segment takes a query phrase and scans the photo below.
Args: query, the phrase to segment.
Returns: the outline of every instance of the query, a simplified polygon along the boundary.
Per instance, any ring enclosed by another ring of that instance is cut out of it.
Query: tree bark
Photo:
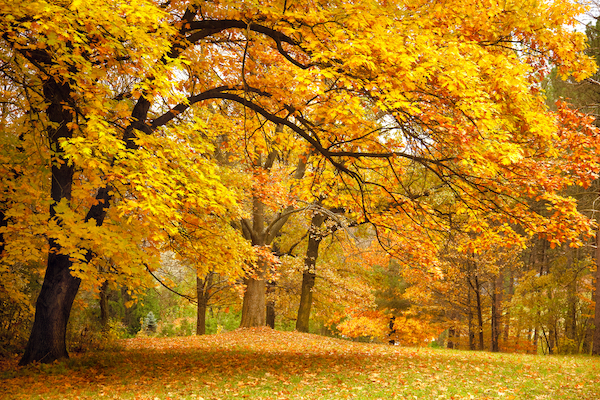
[[[477,275],[475,275],[475,288],[474,286],[476,297],[477,312],[478,322],[478,335],[479,337],[478,350],[483,350],[484,348],[483,322],[482,309],[481,294],[479,281]]]
[[[325,215],[315,212],[311,220],[311,223],[305,260],[304,261],[304,267],[302,284],[300,302],[296,323],[296,330],[300,332],[308,332],[309,328],[310,314],[312,306],[313,289],[316,277],[316,261],[318,257],[319,247],[324,236],[319,231],[325,220]]]
[[[467,289],[467,316],[468,324],[469,350],[475,350],[475,330],[473,320],[474,318],[472,304],[472,289],[474,292],[474,286],[471,279],[473,271],[473,264],[474,264],[471,260],[467,260]]]
[[[48,265],[40,294],[36,302],[36,308],[34,322],[27,346],[19,365],[24,365],[34,362],[50,363],[56,360],[69,357],[66,345],[66,329],[72,305],[80,285],[80,280],[72,276],[70,272],[71,262],[68,255],[58,255],[51,253],[48,259]]]
[[[66,329],[73,302],[80,285],[80,279],[73,277],[70,271],[72,264],[68,255],[60,254],[61,245],[51,238],[49,242],[50,249],[47,261],[47,267],[42,287],[36,303],[36,309],[33,326],[25,352],[19,364],[23,365],[38,361],[46,364],[62,358],[68,358],[66,343]],[[47,132],[50,146],[55,152],[56,159],[52,163],[51,197],[54,203],[50,206],[50,218],[56,218],[55,205],[64,199],[70,200],[74,171],[73,166],[69,164],[60,151],[59,139],[72,137],[72,133],[67,124],[72,121],[72,113],[68,106],[71,102],[71,89],[67,83],[59,83],[50,77],[43,85],[43,93],[46,100],[50,103],[46,110],[48,119],[56,125],[49,128]]]
[[[314,271],[307,270],[303,271],[300,302],[296,322],[296,330],[300,332],[309,332],[309,328],[310,314],[312,306],[313,293],[312,291],[314,287],[316,277],[316,273]]]
[[[245,278],[246,289],[244,295],[242,309],[242,317],[240,327],[260,327],[266,325],[266,282],[264,278],[264,271],[258,273],[263,276]],[[263,262],[259,261],[260,269],[264,268]]]
[[[258,260],[258,264],[253,274],[243,279],[246,286],[244,294],[240,327],[249,327],[266,326],[266,284],[265,277],[269,267],[264,260]],[[293,206],[287,207],[267,225],[264,205],[259,198],[253,197],[252,225],[246,220],[242,220],[242,229],[244,237],[249,240],[255,246],[263,246],[270,245],[275,238],[279,235],[280,231],[290,217]],[[256,164],[266,170],[270,170],[277,156],[277,152],[271,151],[264,162],[259,159]],[[301,179],[306,169],[306,162],[304,158],[300,157],[294,176],[295,179]],[[284,127],[278,124],[276,130],[281,133]]]
[[[499,352],[500,323],[500,298],[498,281],[499,276],[492,281],[491,318],[491,343],[490,350],[493,352]]]
[[[508,273],[508,286],[506,292],[505,304],[510,304],[512,297],[514,294],[514,271],[510,270]],[[504,326],[503,335],[505,343],[509,343],[510,333],[510,307],[507,307],[506,310],[505,315],[503,319]]]
[[[206,332],[206,319],[207,303],[201,298],[198,299],[197,312],[196,335],[204,335]]]
[[[275,307],[275,301],[271,300],[267,302],[266,307],[266,326],[271,327],[269,328],[275,329],[275,320],[276,316]]]
[[[99,301],[100,305],[100,320],[103,331],[108,329],[109,314],[108,307],[108,287],[109,283],[108,281],[104,281],[100,289],[99,297],[100,297]]]
[[[593,340],[592,351],[592,355],[600,356],[600,229],[596,235],[596,245],[595,258],[597,270],[595,276],[596,278],[594,294],[595,305],[594,324]]]
[[[472,302],[471,288],[469,285],[468,290],[467,304],[468,306],[467,316],[468,322],[468,334],[469,346],[469,350],[475,350],[475,334],[473,322],[473,312],[471,304]]]
[[[210,289],[212,285],[213,279],[213,273],[209,272],[205,278],[203,279],[197,276],[197,312],[196,331],[196,335],[204,335],[206,332],[206,314],[208,303],[210,296]]]
[[[266,322],[266,283],[265,278],[267,265],[265,260],[259,258],[252,274],[244,279],[245,287],[242,309],[242,315],[240,327],[254,327],[265,326]],[[264,205],[259,198],[253,197],[253,223],[250,238],[254,246],[263,246],[267,244],[265,228],[265,212]]]

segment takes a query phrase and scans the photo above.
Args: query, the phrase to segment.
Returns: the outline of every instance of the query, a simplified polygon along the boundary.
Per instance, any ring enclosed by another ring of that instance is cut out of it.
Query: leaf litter
[[[85,354],[59,363],[17,367],[18,358],[0,361],[0,399],[185,399],[204,400],[241,398],[262,399],[560,399],[598,399],[600,392],[600,360],[592,357],[555,357],[402,347],[368,343],[360,343],[310,334],[274,331],[269,328],[251,328],[214,335],[166,338],[141,337],[123,340],[119,350]]]

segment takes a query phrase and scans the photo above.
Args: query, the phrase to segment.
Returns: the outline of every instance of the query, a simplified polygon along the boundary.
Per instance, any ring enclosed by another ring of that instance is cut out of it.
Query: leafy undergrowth
[[[237,330],[223,334],[198,337],[154,338],[139,338],[124,340],[119,351],[88,354],[50,365],[36,365],[18,368],[16,359],[0,364],[0,399],[231,399],[235,398],[264,399],[519,399],[596,399],[600,397],[600,360],[588,357],[554,357],[408,348],[350,342],[308,334],[274,331],[267,328]]]

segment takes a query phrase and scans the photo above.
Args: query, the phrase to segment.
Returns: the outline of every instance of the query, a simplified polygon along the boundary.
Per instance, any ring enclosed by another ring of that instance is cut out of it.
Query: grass
[[[218,335],[165,338],[139,338],[123,340],[120,350],[88,354],[50,365],[16,366],[17,359],[5,361],[0,365],[0,399],[240,399],[536,399],[600,399],[600,359],[588,357],[558,357],[411,348],[374,344],[357,343],[307,334],[273,331],[267,328],[239,330]]]

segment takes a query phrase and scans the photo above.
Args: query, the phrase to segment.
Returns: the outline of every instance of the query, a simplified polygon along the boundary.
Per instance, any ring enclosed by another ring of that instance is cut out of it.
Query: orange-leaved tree
[[[459,212],[498,210],[498,219],[522,223],[527,233],[540,232],[557,241],[575,238],[589,224],[557,190],[571,181],[567,172],[587,173],[589,168],[574,157],[567,167],[557,150],[558,133],[556,116],[545,107],[539,84],[551,62],[562,73],[581,78],[594,71],[593,62],[583,54],[585,36],[567,29],[580,9],[568,0],[520,4],[484,0],[433,2],[427,0],[310,2],[275,0],[260,3],[228,0],[217,2],[177,0],[165,3],[146,0],[126,2],[87,0],[26,3],[4,0],[0,1],[1,79],[18,94],[13,103],[17,111],[6,119],[2,137],[13,160],[5,174],[13,182],[2,198],[3,241],[18,240],[15,227],[25,218],[48,257],[45,280],[37,304],[35,322],[22,364],[67,357],[64,331],[80,279],[97,279],[96,257],[112,258],[126,276],[153,269],[162,244],[179,233],[188,210],[203,210],[208,215],[223,214],[233,219],[238,211],[236,194],[223,186],[211,157],[214,131],[191,111],[214,104],[227,108],[236,103],[244,112],[231,121],[231,130],[245,130],[247,120],[272,127],[263,134],[281,131],[286,140],[311,147],[327,171],[316,178],[338,186],[349,209],[358,219],[376,224],[384,236],[407,223],[425,231],[440,226],[435,204],[442,194],[452,196]],[[50,209],[47,215],[23,212],[17,188],[33,172],[36,179],[25,206]],[[541,196],[554,212],[551,219],[535,213],[517,198],[521,195]],[[416,169],[427,171],[426,185],[406,183]],[[15,261],[8,253],[2,262]]]

